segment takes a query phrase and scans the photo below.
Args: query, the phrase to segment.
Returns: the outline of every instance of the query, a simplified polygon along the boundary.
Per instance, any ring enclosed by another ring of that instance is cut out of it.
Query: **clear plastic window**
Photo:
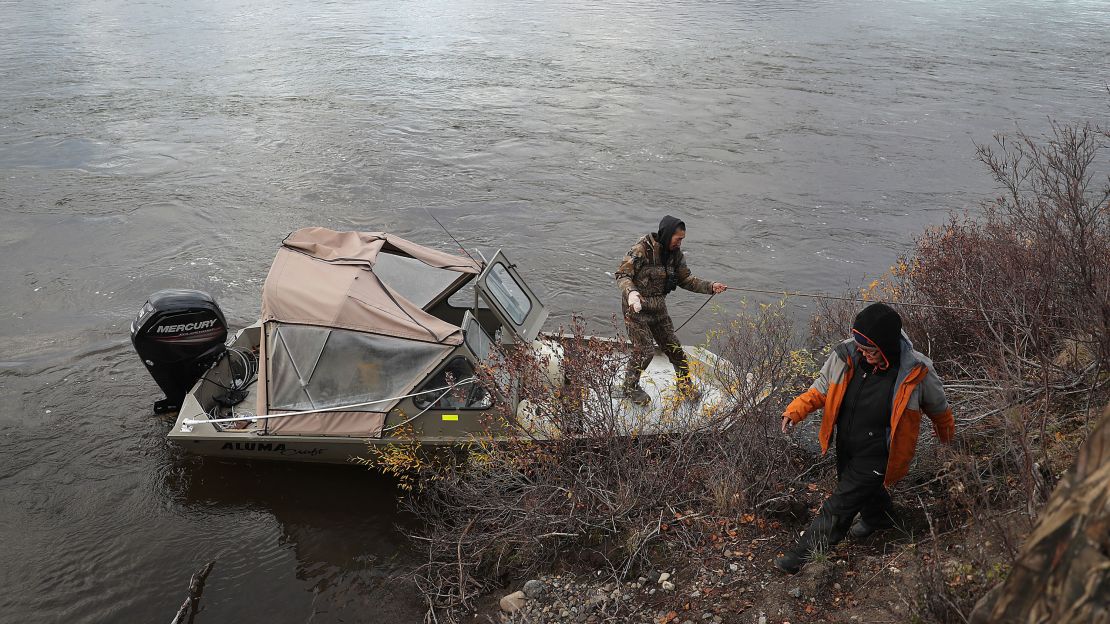
[[[469,317],[464,332],[466,344],[479,360],[485,360],[489,355],[493,341],[491,337],[487,334],[478,321],[472,317]]]
[[[474,374],[473,366],[466,358],[459,356],[454,358],[422,387],[423,394],[414,397],[414,404],[419,409],[455,410],[460,409],[489,409],[492,405],[492,399],[487,391],[476,381],[460,385],[459,382],[473,378]],[[443,389],[455,385],[448,390]]]
[[[523,324],[532,306],[531,302],[522,288],[512,276],[503,264],[496,263],[486,277],[487,290],[497,301],[515,324],[519,325]]]
[[[320,327],[276,324],[270,336],[270,357],[271,371],[268,385],[270,408],[296,411],[337,407],[395,397],[406,394],[416,381],[451,351],[450,347],[390,337]],[[397,402],[388,401],[358,406],[348,411],[386,412]]]
[[[429,266],[413,258],[383,252],[378,255],[373,271],[381,281],[399,293],[406,299],[420,307],[424,307],[439,295],[460,277],[459,273]]]
[[[472,280],[450,296],[448,300],[449,305],[457,308],[472,309],[475,305],[475,284]],[[485,301],[479,298],[476,302],[479,309],[490,309]]]

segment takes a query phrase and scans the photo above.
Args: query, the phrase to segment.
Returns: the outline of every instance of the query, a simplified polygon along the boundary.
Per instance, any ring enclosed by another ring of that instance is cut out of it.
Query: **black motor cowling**
[[[207,370],[224,355],[227,336],[227,326],[221,310],[210,295],[202,291],[182,289],[168,289],[153,293],[131,324],[131,340],[143,363],[166,396],[165,400],[154,402],[154,412],[161,413],[179,409],[186,393]]]

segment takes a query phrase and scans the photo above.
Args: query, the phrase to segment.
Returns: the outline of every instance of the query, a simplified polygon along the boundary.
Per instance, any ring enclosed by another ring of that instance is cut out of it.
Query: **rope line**
[[[744,292],[775,295],[786,297],[803,297],[834,300],[858,303],[883,303],[893,306],[899,306],[916,307],[941,310],[949,310],[967,312],[982,315],[995,311],[958,306],[935,304],[888,301],[880,299],[864,299],[838,296],[820,293],[810,293],[784,290],[780,291],[729,286],[727,290],[734,290]],[[1004,319],[992,319],[983,317],[968,320],[989,323],[993,322],[1014,325],[1021,325],[1021,323]],[[675,331],[680,330],[702,310],[716,294],[713,294],[684,322]],[[1041,318],[1062,320],[1068,318],[1060,315],[1038,315]]]
[[[712,293],[693,314],[675,330],[675,334],[680,330],[691,320],[715,297],[717,293]]]

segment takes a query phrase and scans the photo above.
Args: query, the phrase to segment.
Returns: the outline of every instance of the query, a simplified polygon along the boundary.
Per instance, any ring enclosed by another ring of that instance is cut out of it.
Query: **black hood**
[[[897,312],[889,306],[883,303],[875,303],[866,307],[856,315],[852,326],[854,338],[857,332],[874,343],[882,352],[891,366],[897,367],[900,358],[902,321]]]
[[[669,260],[670,252],[669,247],[671,239],[676,231],[686,229],[685,223],[681,220],[669,215],[665,215],[661,220],[656,235],[656,240],[660,243],[662,250],[662,258],[665,264]]]

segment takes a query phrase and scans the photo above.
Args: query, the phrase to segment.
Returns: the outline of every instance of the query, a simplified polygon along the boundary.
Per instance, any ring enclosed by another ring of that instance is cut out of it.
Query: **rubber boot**
[[[801,554],[794,550],[788,550],[784,555],[775,559],[774,564],[778,569],[788,574],[797,574],[805,563],[809,560],[805,555]]]
[[[794,548],[789,550],[781,557],[774,559],[774,565],[779,569],[790,574],[796,574],[804,564],[812,559],[814,553],[820,551],[827,551],[844,538],[848,530],[848,517],[835,515],[827,511],[824,506],[811,523]]]
[[[868,522],[861,516],[857,517],[850,527],[849,534],[852,538],[859,539],[865,539],[877,531],[888,529],[895,527],[896,523],[888,514],[882,514],[882,521],[876,521]]]
[[[699,402],[702,397],[702,391],[694,384],[689,376],[676,377],[675,389],[677,397],[686,402],[693,403]]]

